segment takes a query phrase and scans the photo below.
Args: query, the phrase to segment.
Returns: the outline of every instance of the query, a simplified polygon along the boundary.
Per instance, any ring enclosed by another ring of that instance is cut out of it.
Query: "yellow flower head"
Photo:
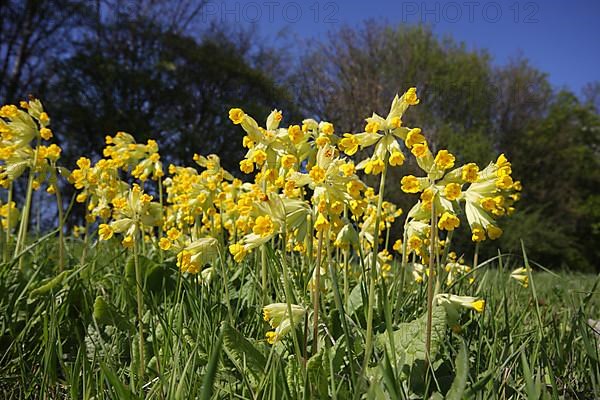
[[[365,128],[365,132],[370,133],[376,133],[380,130],[380,126],[378,122],[374,121],[370,121],[366,124]]]
[[[326,171],[322,168],[316,165],[311,168],[309,175],[313,180],[316,183],[322,183],[325,179],[326,175]]]
[[[275,227],[273,222],[270,216],[266,215],[267,216],[260,216],[256,218],[255,223],[253,227],[253,233],[263,237],[269,236],[269,235],[273,234]]]
[[[328,122],[321,122],[319,127],[321,132],[326,135],[330,136],[331,135],[334,133],[334,127],[332,123]]]
[[[408,176],[404,176],[401,180],[401,189],[406,193],[416,193],[420,191],[420,185],[418,180],[415,176],[411,175],[406,175]]]
[[[498,227],[493,225],[489,225],[487,228],[487,233],[488,237],[492,240],[498,239],[503,233],[503,231],[502,229]]]
[[[414,156],[418,158],[421,158],[426,157],[429,151],[428,147],[426,143],[418,143],[413,145],[411,151]]]
[[[442,169],[445,170],[449,169],[453,167],[455,162],[455,158],[452,154],[447,151],[449,150],[440,150],[437,154],[434,161],[437,166]]]
[[[343,138],[340,141],[338,145],[340,149],[346,154],[351,156],[357,152],[359,147],[359,142],[357,138],[353,135],[349,133],[345,133]]]
[[[292,142],[293,144],[297,144],[303,139],[304,135],[304,134],[302,130],[299,125],[290,125],[288,129],[288,136]]]
[[[253,172],[254,170],[254,164],[251,160],[245,159],[244,159],[239,163],[240,167],[240,170],[245,173],[248,174]]]
[[[416,144],[424,144],[426,141],[425,137],[421,134],[421,129],[419,128],[412,128],[407,134],[405,141],[405,145],[410,149]]]
[[[231,245],[230,244],[229,249],[230,253],[234,256],[234,261],[239,263],[240,262],[244,259],[247,254],[247,252],[246,248],[242,245],[238,243],[235,243]]]
[[[452,231],[458,227],[460,223],[460,221],[455,215],[445,211],[438,222],[438,225],[439,229],[447,230],[448,231]]]
[[[459,198],[461,194],[461,185],[456,183],[448,183],[444,188],[444,192],[443,190],[444,195],[448,200],[453,201]]]
[[[397,151],[392,151],[389,158],[389,162],[391,166],[401,166],[404,162],[405,158],[402,152],[395,150]]]
[[[101,240],[109,240],[114,234],[114,230],[107,224],[101,224],[99,227],[99,235]]]
[[[172,241],[165,237],[162,237],[159,241],[159,246],[162,250],[167,251],[172,247]]]
[[[403,96],[405,102],[409,105],[415,105],[419,104],[420,101],[417,96],[416,90],[415,86],[408,89],[408,90]]]
[[[283,168],[287,169],[291,169],[295,164],[297,162],[297,158],[293,155],[289,154],[287,154],[282,157],[281,161]]]
[[[461,168],[461,174],[462,180],[463,180],[470,183],[476,182],[478,178],[479,168],[475,163],[468,163]]]
[[[53,137],[53,135],[52,131],[48,128],[44,128],[46,127],[40,129],[40,135],[44,140],[48,140]]]
[[[377,158],[376,159],[372,159],[368,160],[366,164],[364,169],[365,173],[370,174],[376,175],[380,174],[383,170],[385,165],[383,161]]]
[[[474,225],[472,228],[472,241],[476,242],[480,242],[485,240],[486,238],[485,231],[482,227],[478,225]]]
[[[243,110],[239,108],[233,108],[229,110],[229,119],[235,124],[241,124],[245,116],[245,114]]]

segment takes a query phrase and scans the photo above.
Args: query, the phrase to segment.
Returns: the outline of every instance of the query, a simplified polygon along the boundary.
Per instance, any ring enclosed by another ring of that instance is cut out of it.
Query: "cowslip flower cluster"
[[[33,99],[27,102],[21,102],[19,107],[12,105],[4,105],[0,109],[0,186],[7,188],[28,170],[33,174],[32,187],[35,190],[39,189],[42,183],[46,180],[50,182],[49,190],[51,193],[57,189],[50,179],[51,170],[55,165],[61,154],[61,148],[55,144],[41,144],[47,142],[55,136],[49,127],[50,119],[39,100]]]
[[[150,244],[163,256],[172,257],[181,273],[206,282],[236,264],[261,266],[263,292],[268,294],[266,254],[271,251],[295,262],[290,274],[307,288],[305,294],[312,294],[314,327],[318,325],[319,294],[331,290],[332,275],[342,271],[344,296],[370,274],[369,283],[390,281],[400,273],[394,266],[394,255],[401,255],[401,267],[409,268],[418,283],[443,275],[443,284],[450,290],[456,281],[467,275],[470,283],[474,278],[471,268],[451,251],[453,232],[466,223],[474,242],[497,239],[503,233],[497,220],[514,212],[514,204],[520,198],[521,183],[512,178],[511,164],[503,154],[483,168],[473,163],[459,165],[456,156],[446,149],[436,149],[421,129],[403,125],[404,114],[420,103],[415,87],[394,98],[386,116],[372,114],[358,133],[340,132],[332,122],[305,119],[297,123],[284,123],[283,111],[273,109],[261,124],[239,107],[229,110],[229,120],[242,131],[241,141],[246,153],[238,165],[245,182],[223,168],[218,155],[193,155],[193,166],[170,165],[164,171],[157,141],[137,142],[133,136],[122,131],[108,137],[100,159],[80,158],[68,179],[77,191],[76,201],[85,205],[87,226],[82,230],[87,237],[88,226],[96,226],[99,240],[110,240],[118,234],[123,247],[136,250],[137,243]],[[49,192],[56,191],[56,162],[61,154],[59,146],[41,144],[51,139],[50,120],[38,100],[17,106],[5,106],[0,109],[0,185],[7,187],[28,169],[32,172],[32,185],[35,189],[47,178]],[[273,329],[265,337],[270,344],[278,342],[308,313],[308,308],[300,300],[287,315],[288,303],[275,303],[263,307],[264,316]],[[406,213],[395,204],[384,199],[387,169],[400,167],[408,162],[417,166],[420,173],[405,176],[391,188],[419,196],[416,204]],[[452,310],[464,307],[480,312],[484,311],[485,300],[445,293],[437,295],[436,302]],[[18,221],[18,211],[13,201],[0,205],[0,219],[5,229]],[[403,238],[391,238],[393,227],[401,217],[404,224]],[[367,174],[381,177],[379,188],[371,187],[363,179]],[[425,267],[433,260],[443,259],[444,264],[438,271]],[[527,275],[517,269],[512,277],[527,286]],[[216,263],[227,265],[225,269],[215,268]]]

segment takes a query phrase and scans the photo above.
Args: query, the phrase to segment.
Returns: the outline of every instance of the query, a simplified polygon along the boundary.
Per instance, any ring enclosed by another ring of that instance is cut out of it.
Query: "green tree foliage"
[[[513,163],[514,173],[523,183],[523,198],[517,209],[517,215],[504,226],[505,234],[500,242],[486,243],[481,249],[486,255],[495,254],[499,245],[505,251],[519,253],[520,239],[524,239],[534,259],[548,266],[588,269],[598,264],[599,254],[594,245],[598,240],[599,223],[598,216],[598,138],[597,87],[592,84],[586,89],[587,102],[583,105],[572,93],[555,91],[548,81],[546,74],[532,67],[524,57],[518,57],[503,66],[494,66],[487,51],[468,51],[465,46],[448,38],[440,38],[425,27],[380,27],[368,22],[360,28],[344,27],[333,33],[316,48],[308,49],[295,83],[304,94],[299,97],[309,100],[300,105],[324,119],[343,121],[336,129],[359,131],[365,126],[360,116],[367,117],[371,108],[385,114],[385,108],[395,93],[416,85],[422,103],[413,116],[423,123],[423,130],[433,147],[442,142],[462,161],[475,161],[481,165],[495,153],[504,152]],[[401,175],[416,172],[416,167],[408,165],[400,171],[392,169],[389,184],[397,185]],[[460,246],[467,254],[473,251],[473,245],[466,240]],[[411,204],[404,204],[391,193],[390,198],[407,209]]]

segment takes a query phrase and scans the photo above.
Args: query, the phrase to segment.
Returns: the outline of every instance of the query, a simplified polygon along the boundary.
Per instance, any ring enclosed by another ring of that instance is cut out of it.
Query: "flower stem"
[[[138,247],[137,238],[134,239],[133,253],[136,278],[136,289],[137,307],[138,325],[139,347],[139,371],[138,382],[141,390],[145,369],[144,352],[144,343],[145,345],[143,326],[143,305],[142,276],[138,258]]]
[[[375,285],[377,277],[377,270],[376,272],[379,240],[379,226],[381,218],[382,208],[387,172],[388,155],[387,152],[383,160],[384,165],[380,180],[378,199],[373,237],[372,259],[369,284],[367,322],[367,326],[365,352],[363,371],[366,371],[371,354],[373,345],[372,343],[373,335],[373,318],[375,298]]]
[[[12,225],[11,216],[11,208],[13,193],[13,186],[11,181],[8,188],[8,192],[7,205],[8,209],[6,221],[7,222],[6,233],[6,241],[4,249],[3,258],[4,262],[8,262],[8,253],[10,248],[11,238],[11,223]]]
[[[318,234],[317,256],[316,260],[315,271],[315,278],[312,289],[313,291],[313,332],[312,355],[316,354],[318,350],[318,322],[319,308],[320,286],[320,271],[322,259],[323,235],[323,230],[320,230]]]
[[[437,216],[435,208],[435,202],[432,202],[431,209],[430,241],[429,267],[428,271],[429,273],[427,279],[427,314],[426,337],[426,361],[430,366],[431,362],[430,353],[431,346],[432,326],[433,304],[433,282],[436,275],[434,271],[434,266],[437,232]]]

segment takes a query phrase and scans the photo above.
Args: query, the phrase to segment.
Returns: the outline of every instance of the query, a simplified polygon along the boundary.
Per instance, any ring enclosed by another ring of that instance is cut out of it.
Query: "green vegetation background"
[[[493,155],[503,151],[513,163],[514,175],[523,182],[523,197],[514,216],[502,222],[505,234],[500,241],[482,247],[482,251],[494,255],[498,246],[507,252],[518,252],[522,238],[532,259],[549,267],[585,271],[599,270],[600,248],[600,164],[600,82],[590,83],[581,97],[567,90],[552,88],[545,73],[531,66],[523,55],[502,66],[496,65],[487,51],[470,51],[450,38],[440,38],[424,27],[382,26],[366,22],[358,27],[339,26],[325,39],[304,44],[291,37],[265,38],[250,29],[197,22],[199,9],[205,2],[124,0],[75,1],[71,0],[9,0],[0,4],[0,103],[16,102],[30,94],[42,99],[53,120],[52,127],[64,151],[63,163],[71,169],[79,155],[98,157],[105,135],[121,130],[134,134],[138,140],[157,138],[165,160],[189,162],[193,153],[219,153],[226,168],[240,175],[237,163],[243,156],[240,134],[225,117],[229,107],[240,106],[257,118],[274,108],[283,109],[286,123],[298,122],[301,116],[313,116],[334,122],[338,132],[362,130],[364,117],[374,110],[382,114],[395,93],[415,85],[423,102],[406,123],[421,126],[433,147],[446,146],[462,161],[476,161],[482,166]],[[40,195],[39,201],[41,225],[54,226],[53,207]],[[389,185],[397,186],[401,175],[412,172],[404,168],[389,175]],[[407,202],[391,189],[389,198],[408,208]],[[71,222],[81,219],[81,213],[75,210]],[[468,253],[472,247],[465,245],[458,249]]]

